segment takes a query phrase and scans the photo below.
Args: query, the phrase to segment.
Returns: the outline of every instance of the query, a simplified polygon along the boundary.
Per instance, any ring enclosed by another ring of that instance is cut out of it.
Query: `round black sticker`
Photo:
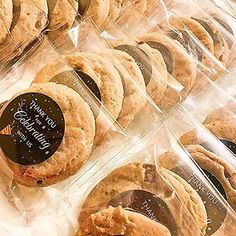
[[[152,64],[150,59],[147,53],[144,52],[141,48],[131,45],[121,45],[114,48],[116,49],[127,53],[132,57],[133,57],[135,61],[142,73],[143,77],[145,81],[145,83],[146,87],[149,83],[152,76]]]
[[[147,41],[149,42],[146,42],[149,46],[155,49],[156,49],[161,53],[166,65],[167,69],[167,70],[171,75],[173,71],[173,67],[174,63],[172,55],[169,49],[164,45],[158,42],[151,41]]]
[[[87,12],[90,6],[91,2],[91,0],[79,0],[78,3],[78,13],[82,16],[84,16]]]
[[[235,155],[236,155],[236,144],[230,141],[221,139],[219,140],[226,146],[227,146],[228,149]]]
[[[64,136],[65,124],[63,113],[57,103],[52,98],[40,93],[26,93],[17,97],[10,102],[4,110],[0,119],[0,145],[6,156],[14,162],[23,165],[32,165],[41,163],[48,159],[56,152],[60,145]]]
[[[172,236],[176,236],[178,235],[177,230],[177,226],[173,216],[171,212],[166,203],[157,196],[147,191],[141,190],[132,190],[130,191],[122,192],[109,202],[108,206],[111,206],[116,207],[121,206],[125,209],[131,211],[142,214],[147,217],[162,224],[166,227],[168,228],[171,233]]]
[[[97,117],[100,110],[100,103],[96,102],[91,98],[79,79],[75,75],[73,71],[65,71],[61,73],[60,73],[53,77],[50,81],[53,82],[65,85],[80,94],[80,95],[84,100],[90,107],[93,112],[95,118],[96,117]],[[97,85],[93,79],[88,75],[82,72],[83,71],[76,70],[76,72],[79,77],[86,85],[99,101],[101,102],[101,94],[99,89]]]
[[[94,80],[88,75],[81,71],[77,70],[75,70],[79,77],[80,77],[90,90],[95,96],[100,102],[101,100],[101,94],[99,88]]]
[[[189,170],[184,167],[185,166],[181,166],[173,169],[171,170],[189,183],[197,192],[201,198],[205,206],[205,207],[207,214],[207,224],[206,235],[210,235],[209,236],[213,234],[221,227],[225,220],[225,218],[227,214],[227,210],[224,206],[218,199],[215,195],[215,194],[210,191],[210,189],[206,188],[204,184],[200,181],[196,175]]]

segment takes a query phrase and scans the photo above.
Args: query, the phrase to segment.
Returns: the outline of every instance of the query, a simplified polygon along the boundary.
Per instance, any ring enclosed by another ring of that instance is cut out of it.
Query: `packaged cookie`
[[[235,210],[236,207],[235,202],[235,182],[234,184],[236,166],[235,157],[234,155],[235,151],[235,145],[228,141],[221,139],[222,143],[213,135],[201,124],[197,121],[183,108],[177,111],[168,121],[169,126],[172,131],[181,144],[185,147],[187,151],[197,163],[203,171],[213,183],[220,193],[231,206]],[[175,119],[181,119],[183,122],[177,128],[176,125]],[[227,148],[223,145],[224,143],[227,147]]]
[[[207,75],[210,79],[215,80],[220,78],[223,74],[227,74],[228,72],[224,65],[216,58],[215,58],[213,54],[214,47],[213,40],[209,33],[206,31],[202,25],[188,15],[184,15],[184,12],[180,11],[176,13],[166,10],[162,18],[156,16],[157,13],[154,8],[153,13],[148,18],[140,16],[138,17],[139,13],[136,13],[136,18],[143,17],[142,18],[143,23],[142,27],[147,31],[145,32],[139,33],[140,19],[137,24],[135,21],[129,28],[130,32],[130,27],[137,34],[145,37],[147,36],[149,40],[153,39],[157,40],[158,34],[156,33],[164,34],[166,40],[168,38],[172,39],[168,44],[174,45],[170,43],[173,40],[180,46],[190,55],[189,58],[192,58],[193,64],[197,64],[197,82],[202,75],[203,74]],[[186,56],[182,55],[182,61],[186,60]],[[138,29],[135,31],[134,28]],[[181,56],[179,54],[178,58]]]
[[[207,87],[209,88],[203,92],[205,93],[198,92],[202,90],[201,86],[198,87],[197,92],[193,91],[193,94],[199,94],[196,96],[191,96],[184,101],[183,106],[201,123],[213,134],[227,146],[230,147],[230,146],[234,147],[235,139],[235,101],[234,97],[230,96],[230,93],[224,93],[228,90],[223,90],[226,85],[222,86],[222,88],[214,84],[210,84],[212,85]],[[229,77],[228,82],[231,81]],[[201,107],[201,109],[198,108]]]
[[[186,4],[180,5],[182,4],[177,4],[171,8],[171,12],[181,17],[183,16],[187,17],[191,17],[191,19],[198,22],[212,38],[213,42],[211,50],[210,50],[217,59],[227,68],[232,65],[235,52],[234,41],[235,43],[234,30],[235,19],[231,16],[229,14],[225,13],[221,10],[219,10],[215,7],[214,3],[210,3],[207,1],[200,1],[198,6],[194,1],[188,0]],[[197,36],[195,37],[199,38],[204,43],[206,43],[206,37],[202,38],[204,36],[199,34],[201,32],[196,33],[196,28],[191,31]],[[188,26],[190,30],[193,26],[190,22],[186,22],[184,19],[184,24]],[[210,45],[210,41],[208,41],[208,45]]]
[[[88,87],[94,81],[88,77],[79,76],[67,63],[45,36],[36,47],[16,64],[2,75],[0,103],[4,103],[0,113],[0,120],[1,166],[0,175],[3,185],[2,190],[14,207],[24,212],[35,214],[38,209],[44,208],[59,197],[71,183],[79,180],[95,163],[98,169],[116,155],[115,154],[128,147],[136,138],[129,135],[106,111],[101,103]],[[55,70],[49,67],[44,75],[40,72],[48,63],[57,62],[61,71]],[[109,131],[114,135],[109,135],[105,141],[95,142],[98,135]],[[47,80],[42,83],[32,83],[39,74]],[[101,97],[100,90],[93,83],[93,88],[97,89],[97,95]],[[52,80],[47,81],[49,74]],[[157,115],[153,121],[157,122]]]
[[[140,21],[136,24],[136,21],[129,25],[124,25],[123,30],[127,32],[131,32],[139,40],[138,45],[141,47],[146,44],[153,49],[158,50],[161,52],[167,68],[168,72],[172,72],[173,76],[185,87],[182,96],[186,95],[194,90],[196,92],[201,86],[202,88],[199,92],[208,88],[208,83],[211,84],[210,79],[215,80],[216,78],[216,70],[210,69],[205,65],[198,61],[199,60],[196,56],[192,58],[192,53],[198,54],[196,45],[199,45],[199,49],[205,50],[206,55],[208,55],[209,61],[215,61],[215,64],[220,66],[221,70],[220,68],[217,72],[222,71],[228,72],[213,56],[209,56],[208,50],[204,49],[199,41],[188,31],[190,37],[195,40],[196,41],[191,42],[191,38],[189,44],[184,43],[187,39],[182,36],[177,36],[177,38],[170,37],[166,32],[158,27],[158,19],[153,18],[150,24],[145,21],[146,17],[140,16],[137,12],[136,17],[143,17],[143,25],[140,26]],[[116,28],[112,32],[112,39],[114,39],[114,34],[117,33]],[[169,52],[168,57],[167,57],[166,53]],[[140,32],[140,27],[143,29]],[[191,44],[192,47],[193,48],[189,48]],[[174,33],[177,33],[176,29]],[[144,32],[146,29],[146,33]],[[173,34],[173,27],[172,32]]]
[[[112,48],[100,37],[100,33],[93,24],[89,25],[89,20],[85,24],[81,23],[78,27],[73,28],[67,38],[66,42],[57,47],[64,56],[64,58],[79,75],[85,77],[85,78],[89,76],[99,88],[101,95],[100,100],[106,111],[113,119],[117,120],[118,124],[131,135],[139,135],[151,128],[152,124],[158,121],[158,115],[162,116],[159,110],[146,95],[146,88],[144,78],[139,68],[132,57],[125,53]],[[39,73],[34,82],[39,83],[44,82],[41,75],[48,73],[48,68],[52,68],[53,73],[57,73],[56,70],[63,70],[54,60],[53,63],[48,63]],[[97,130],[97,141],[101,140],[103,135],[106,140],[107,136]],[[96,91],[89,83],[89,88],[94,95],[97,96]]]
[[[223,36],[227,42],[229,49],[230,53],[229,54],[229,64],[230,68],[235,66],[235,48],[236,42],[235,38],[236,32],[235,25],[236,19],[232,15],[225,11],[220,7],[216,6],[215,4],[211,2],[206,1],[208,2],[203,3],[203,1],[199,1],[202,10],[206,12],[211,18],[212,22],[218,26],[218,27],[221,31]]]
[[[144,78],[147,92],[160,109],[164,112],[168,111],[181,101],[184,93],[184,85],[180,81],[176,80],[174,76],[168,72],[168,66],[165,62],[163,55],[156,49],[152,47],[146,43],[139,43],[139,40],[136,38],[131,36],[121,29],[115,24],[110,24],[106,29],[102,35],[113,47],[117,55],[120,56],[122,52],[122,54],[131,57],[135,62],[138,66]],[[106,31],[109,34],[105,34]]]
[[[233,188],[222,178],[218,179],[219,175],[215,175],[219,168],[217,168],[213,171],[214,168],[210,165],[212,160],[213,159],[209,158],[209,165],[197,161],[205,157],[200,153],[197,159],[194,152],[189,152],[193,146],[189,146],[185,149],[180,145],[176,138],[178,132],[181,132],[181,128],[185,125],[184,120],[189,118],[185,116],[173,116],[175,115],[167,117],[166,124],[150,133],[147,137],[140,141],[141,145],[137,144],[132,148],[131,153],[149,146],[155,144],[155,152],[157,166],[160,166],[160,173],[165,179],[175,190],[183,204],[194,218],[203,235],[234,235],[236,228],[234,227],[229,227],[236,219],[235,213],[226,201],[225,197],[227,191],[228,201],[232,204],[234,199],[232,192]],[[176,125],[177,119],[183,120],[183,125]],[[231,161],[235,162],[231,155]],[[222,195],[222,191],[225,191],[225,195]],[[227,169],[231,173],[233,178],[233,172],[231,172]],[[218,166],[221,162],[217,162]]]
[[[75,230],[75,235],[95,234],[120,235],[146,235],[147,233],[151,235],[188,235],[193,232],[196,235],[201,235],[201,231],[193,217],[179,198],[175,188],[162,176],[162,170],[159,166],[155,164],[154,151],[152,147],[142,152],[141,151],[130,155],[122,156],[119,162],[111,162],[93,176],[85,183],[84,188],[86,192],[82,194],[76,191],[77,187],[76,184],[67,191],[65,198],[66,213],[69,219],[73,223]],[[73,196],[70,194],[74,192]]]
[[[196,61],[198,64],[198,69],[201,73],[198,73],[198,79],[202,73],[206,74],[211,80],[216,80],[220,78],[223,74],[227,74],[227,69],[211,54],[214,53],[214,46],[212,38],[209,34],[200,23],[191,18],[187,16],[172,16],[167,20],[167,24],[162,22],[159,25],[171,38],[179,42],[186,50]]]
[[[28,0],[24,1],[20,0],[12,1],[13,6],[12,19],[10,29],[9,27],[10,36],[5,38],[5,40],[1,43],[0,48],[1,46],[0,67],[2,68],[10,61],[15,57],[21,54],[28,45],[41,34],[41,32],[45,27],[47,23],[47,16],[48,8],[46,0]],[[11,9],[9,5],[9,11]]]

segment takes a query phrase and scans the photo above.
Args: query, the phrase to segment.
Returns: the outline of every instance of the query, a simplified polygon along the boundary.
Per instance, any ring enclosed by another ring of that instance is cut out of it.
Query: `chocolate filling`
[[[27,93],[18,96],[11,101],[4,110],[0,119],[0,131],[2,131],[0,135],[0,145],[5,155],[12,161],[21,165],[33,165],[41,163],[50,158],[58,149],[64,137],[65,125],[64,116],[58,104],[52,98],[40,93]]]
[[[207,22],[203,20],[192,17],[192,19],[193,19],[202,25],[207,32],[209,33],[213,40],[215,46],[216,45],[218,44],[221,43],[221,40],[217,33],[214,33],[213,31]]]
[[[146,87],[148,85],[152,76],[152,65],[151,61],[149,57],[143,50],[138,47],[131,45],[121,45],[114,48],[117,50],[119,50],[125,52],[131,56],[132,57],[133,57],[140,70],[142,73],[145,83]]]
[[[174,61],[171,53],[169,49],[164,45],[158,42],[150,41],[146,42],[144,43],[146,43],[151,47],[158,50],[161,53],[167,68],[167,71],[171,74],[173,73]]]
[[[234,35],[234,33],[232,29],[228,23],[216,17],[213,17],[216,21],[220,23],[233,37]],[[226,40],[230,50],[230,48],[231,48],[233,44],[233,40],[229,39],[231,38],[226,37]]]
[[[91,0],[78,0],[78,12],[81,16],[85,16],[90,6],[91,2]]]

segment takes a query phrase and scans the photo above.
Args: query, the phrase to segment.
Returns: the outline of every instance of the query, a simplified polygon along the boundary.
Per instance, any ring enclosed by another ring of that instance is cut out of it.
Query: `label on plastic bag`
[[[227,214],[227,210],[218,198],[207,188],[206,188],[204,183],[193,173],[192,173],[183,166],[179,166],[171,170],[185,180],[195,189],[201,198],[204,204],[207,214],[207,224],[206,235],[211,235],[215,233],[221,226],[224,222]]]
[[[136,46],[130,45],[121,45],[114,48],[117,50],[119,50],[125,52],[131,56],[135,61],[139,68],[142,73],[145,83],[146,87],[148,85],[152,76],[152,64],[150,59],[148,55],[143,50]]]
[[[178,236],[176,223],[172,214],[166,203],[156,195],[153,194],[147,191],[141,190],[132,190],[130,191],[122,192],[110,201],[108,205],[111,206],[115,207],[122,206],[124,209],[138,213],[139,213],[151,219],[164,225],[170,231],[172,236]]]
[[[146,43],[151,47],[157,50],[161,53],[167,68],[167,70],[171,75],[173,71],[173,67],[174,63],[172,55],[169,49],[164,45],[158,42],[152,41],[147,41],[149,42],[144,42]]]
[[[59,106],[52,98],[40,93],[26,93],[15,98],[7,105],[0,118],[0,145],[3,152],[11,161],[21,165],[32,165],[42,163],[51,157],[58,149],[63,139],[65,128],[65,123],[63,114]]]
[[[89,97],[89,95],[79,79],[80,77],[80,79],[84,82],[91,92],[98,100],[100,102],[101,102],[101,94],[99,88],[94,80],[88,75],[81,71],[77,70],[75,71],[79,77],[75,76],[75,74],[71,71],[65,71],[53,77],[50,81],[56,83],[65,85],[80,94],[80,95],[84,100],[90,107],[93,112],[94,116],[97,117],[100,110],[100,103],[94,101],[93,101],[92,97]]]
[[[225,191],[222,185],[219,180],[215,175],[208,171],[202,168],[203,171],[213,184],[218,190],[225,199],[227,200],[227,196]]]

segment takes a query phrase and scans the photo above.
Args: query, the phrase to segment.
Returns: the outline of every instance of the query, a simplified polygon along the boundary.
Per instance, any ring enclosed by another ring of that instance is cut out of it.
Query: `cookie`
[[[229,58],[229,50],[228,45],[221,32],[219,28],[212,22],[206,19],[200,19],[193,17],[191,18],[193,19],[201,24],[209,34],[212,38],[214,43],[214,54],[216,58],[226,66],[228,66]]]
[[[65,81],[64,77],[64,73],[73,73],[64,61],[56,60],[52,63],[50,63],[43,67],[36,76],[34,82],[39,83],[50,81],[58,83],[62,83],[72,88],[76,91],[81,94],[81,84],[85,83],[87,87],[91,92],[91,94],[86,93],[83,97],[88,103],[93,111],[96,121],[96,138],[95,143],[98,144],[102,141],[102,138],[109,129],[111,129],[114,122],[119,116],[123,102],[123,87],[120,75],[111,63],[102,57],[92,53],[76,53],[65,56],[65,58],[78,75],[78,78],[74,75]],[[110,115],[113,119],[112,121]],[[102,108],[102,112],[100,112]],[[106,116],[108,112],[108,116]]]
[[[196,77],[196,65],[194,65],[193,61],[185,51],[185,50],[180,47],[176,42],[172,40],[163,33],[159,32],[155,31],[157,32],[151,32],[139,37],[139,41],[147,43],[150,46],[158,50],[159,50],[163,57],[166,64],[167,70],[173,77],[183,85],[185,89],[183,95],[184,95],[190,91],[192,87]]]
[[[78,74],[81,78],[82,74],[79,72],[82,72],[90,76],[95,82],[98,87],[101,94],[101,102],[115,119],[117,118],[121,110],[123,99],[123,88],[121,79],[118,72],[110,62],[98,55],[91,53],[75,53],[64,56],[65,58],[71,66]],[[36,76],[34,81],[35,83],[48,81],[58,74],[64,71],[68,71],[69,67],[63,62],[58,60],[52,63],[46,65]]]
[[[66,34],[66,32],[70,29],[71,29],[76,17],[78,8],[78,1],[74,0],[47,0],[48,4],[49,11],[48,16],[49,21],[48,28],[49,30],[47,36],[53,41]]]
[[[13,4],[12,0],[1,0],[0,3],[0,26],[1,30],[0,37],[0,43],[2,43],[5,38],[6,38],[9,33],[13,18]]]
[[[185,145],[200,144],[202,142],[204,142],[198,134],[197,129],[193,129],[193,130],[187,132],[180,137],[179,140],[180,143],[185,146]]]
[[[233,154],[236,154],[236,135],[235,137],[236,131],[236,125],[235,121],[226,117],[227,118],[221,119],[216,119],[215,121],[205,124],[204,124],[206,128],[224,144]],[[182,145],[187,146],[185,145],[201,144],[205,142],[204,137],[205,136],[199,136],[197,131],[198,130],[194,129],[182,135],[179,140]]]
[[[116,207],[121,206],[130,209],[135,212],[140,213],[164,225],[170,231],[171,235],[189,235],[191,232],[194,235],[201,235],[200,231],[195,224],[190,214],[185,210],[169,185],[165,183],[154,165],[149,164],[133,163],[122,167],[114,171],[105,178],[94,188],[86,199],[82,207],[79,219],[81,224],[90,216],[101,210],[110,206]]]
[[[148,85],[147,86],[147,91],[148,93],[156,104],[159,105],[159,103],[162,99],[168,85],[168,74],[166,66],[163,58],[161,53],[157,50],[153,48],[151,48],[148,44],[140,42],[139,43],[138,45],[140,49],[141,49],[150,57],[153,67],[152,72],[152,76]]]
[[[101,94],[101,99],[102,103],[110,113],[114,119],[117,119],[121,110],[123,101],[123,87],[122,82],[120,76],[118,72],[110,62],[102,57],[93,53],[75,53],[67,56],[65,58],[75,71],[81,71],[91,76],[99,87]]]
[[[227,120],[221,119],[223,120],[219,120],[206,124],[205,123],[205,127],[211,132],[218,138],[222,141],[225,142],[229,141],[230,142],[231,142],[234,147],[236,143],[236,123],[233,119],[232,121],[225,119]]]
[[[94,214],[90,215],[82,225],[79,231],[76,235],[78,236],[89,235],[116,235],[143,236],[147,235],[154,236],[158,235],[159,236],[169,236],[171,235],[169,231],[166,227],[161,224],[150,219],[140,214],[126,210],[121,207],[114,208],[110,206],[110,208],[102,210]]]
[[[214,45],[212,37],[210,35],[204,28],[201,24],[194,20],[188,17],[170,17],[167,24],[163,22],[160,26],[166,33],[170,37],[180,44],[191,56],[195,58],[200,62],[199,65],[200,70],[198,72],[197,77],[199,78],[197,82],[201,81],[200,82],[200,86],[209,86],[203,78],[202,80],[203,74],[207,75],[211,80],[216,80],[222,77],[225,72],[225,68],[220,64],[216,62],[212,56],[214,53]],[[196,36],[196,38],[193,37]]]
[[[182,202],[189,211],[193,217],[196,221],[197,224],[201,230],[201,231],[204,235],[206,230],[207,224],[207,215],[205,207],[200,197],[196,191],[182,178],[173,172],[167,169],[163,168],[162,168],[160,172],[161,174],[166,180],[171,185],[178,195]]]
[[[4,64],[23,52],[27,45],[39,35],[46,25],[47,21],[47,5],[46,0],[33,0],[35,1],[14,0],[13,3],[13,23],[11,27],[11,31],[10,40],[9,39],[1,45],[0,46],[1,53],[0,58],[2,64]]]
[[[236,112],[236,106],[234,101],[229,101],[225,106],[215,109],[208,114],[203,123],[204,124],[212,123],[213,122],[219,120],[224,120],[233,121],[235,119],[234,116]]]
[[[236,173],[235,169],[230,163],[223,159],[218,156],[212,152],[204,148],[203,146],[199,145],[190,145],[186,147],[187,150],[193,158],[204,171],[215,185],[222,195],[229,203],[234,210],[236,210]]]
[[[85,19],[91,17],[95,23],[99,26],[103,25],[107,18],[109,13],[110,7],[110,0],[80,0],[79,3],[79,8],[78,13]]]
[[[145,83],[141,72],[138,67],[133,58],[126,53],[118,50],[107,50],[99,53],[102,56],[108,60],[113,63],[114,67],[118,70],[123,81],[124,93],[124,97],[122,106],[121,110],[117,119],[118,123],[124,128],[127,128],[132,121],[134,120],[135,116],[139,113],[146,103],[146,99],[144,95],[145,91],[146,91],[145,87]],[[111,55],[111,53],[115,53],[117,55]],[[127,67],[128,71],[123,67],[125,66]]]
[[[172,108],[181,101],[181,95],[179,91],[177,91],[173,83],[173,80],[167,70],[167,68],[164,59],[162,55],[158,50],[151,47],[146,43],[140,42],[139,43],[139,47],[149,55],[151,55],[153,66],[154,64],[155,71],[152,75],[156,78],[151,80],[147,87],[147,90],[152,99],[158,106],[163,112],[165,112]]]
[[[41,84],[35,84],[30,88],[20,93],[9,102],[4,107],[1,111],[1,119],[2,141],[5,145],[1,145],[1,154],[14,175],[14,180],[25,186],[34,187],[39,187],[48,186],[59,182],[77,173],[81,166],[85,164],[91,154],[95,133],[95,123],[93,114],[86,102],[81,98],[79,94],[66,86],[53,83],[43,83]],[[17,149],[14,148],[14,142],[17,142]],[[13,121],[8,125],[11,116]],[[29,119],[23,118],[26,117],[28,112]]]
[[[142,73],[145,83],[147,92],[157,104],[164,95],[167,85],[167,81],[168,77],[166,68],[161,54],[157,50],[153,49],[146,44],[140,43],[140,45],[134,42],[130,43],[125,40],[113,42],[113,47],[117,50],[123,51],[131,56],[135,61],[139,68]]]
[[[207,226],[204,235],[209,235],[220,236],[224,235],[226,236],[230,235],[234,235],[236,231],[236,227],[231,224],[235,224],[235,218],[231,211],[228,210],[224,203],[217,199],[215,193],[210,188],[205,185],[204,180],[196,173],[192,169],[189,165],[187,166],[185,165],[185,161],[180,161],[179,154],[170,151],[163,154],[157,158],[159,163],[161,167],[165,168],[175,173],[180,177],[186,181],[184,186],[186,189],[186,182],[195,190],[200,197],[204,205],[200,204],[201,209],[197,208],[198,212],[197,214],[196,210],[193,214],[196,216],[196,220],[198,223],[202,222],[202,226],[204,226],[203,222],[204,217],[199,217],[206,214],[203,212],[207,212]],[[196,199],[196,195],[190,200]],[[193,192],[190,193],[193,194]],[[232,225],[232,227],[229,226]]]

